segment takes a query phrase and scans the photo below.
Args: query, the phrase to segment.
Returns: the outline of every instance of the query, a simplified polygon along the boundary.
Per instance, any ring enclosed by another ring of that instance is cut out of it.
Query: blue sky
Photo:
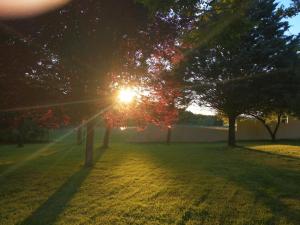
[[[291,26],[289,30],[290,34],[294,34],[296,35],[300,33],[300,14],[294,17],[289,19],[290,26]],[[209,108],[204,107],[200,107],[196,105],[193,105],[189,107],[189,111],[191,111],[194,113],[199,114],[210,115],[214,115],[215,113],[215,111]],[[291,4],[291,0],[278,0],[279,3],[282,4],[287,7]]]
[[[289,32],[290,30],[291,34],[299,34],[300,32],[300,15],[294,17],[290,19],[289,18],[289,22],[291,26]],[[291,0],[279,0],[278,2],[284,5],[285,6],[289,6],[291,4]]]

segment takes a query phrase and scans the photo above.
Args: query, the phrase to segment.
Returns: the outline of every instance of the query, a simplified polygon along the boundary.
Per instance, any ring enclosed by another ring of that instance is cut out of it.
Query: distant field
[[[28,145],[22,149],[18,149],[13,146],[0,146],[0,224],[42,225],[59,224],[164,224],[218,224],[223,225],[228,224],[299,224],[300,218],[300,160],[299,156],[300,144],[295,142],[272,145],[263,145],[263,143],[241,143],[244,148],[229,149],[223,144],[175,144],[168,146],[161,144],[129,144],[117,143],[117,137],[113,137],[115,141],[111,148],[104,152],[99,150],[101,133],[97,137],[95,166],[91,169],[82,169],[82,163],[84,154],[83,147],[79,147],[73,144],[73,139],[69,138],[53,145]]]

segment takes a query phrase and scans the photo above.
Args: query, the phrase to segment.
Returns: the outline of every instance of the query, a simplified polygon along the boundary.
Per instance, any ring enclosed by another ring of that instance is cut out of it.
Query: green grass
[[[19,224],[24,225],[39,224],[43,225],[58,224],[155,224],[222,224],[299,224],[300,218],[300,174],[299,143],[286,143],[279,145],[263,145],[263,143],[243,143],[244,148],[228,149],[223,143],[213,144],[175,144],[168,146],[161,144],[130,144],[116,143],[108,150],[101,152],[97,141],[95,155],[95,166],[90,169],[83,169],[82,164],[84,154],[83,148],[72,144],[72,138],[52,145],[28,145],[22,149],[18,149],[13,146],[0,146],[0,224]]]

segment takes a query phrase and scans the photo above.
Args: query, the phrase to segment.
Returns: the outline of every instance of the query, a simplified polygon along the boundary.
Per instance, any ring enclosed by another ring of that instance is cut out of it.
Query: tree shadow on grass
[[[256,202],[262,204],[273,214],[268,218],[259,218],[254,215],[253,224],[279,224],[279,221],[283,219],[289,224],[299,224],[300,218],[300,212],[299,208],[300,200],[300,180],[299,165],[300,159],[288,156],[284,156],[276,154],[262,152],[249,149],[245,152],[240,149],[231,149],[224,151],[213,151],[209,149],[206,151],[200,151],[196,155],[197,150],[191,150],[190,154],[186,154],[187,150],[181,152],[177,152],[176,158],[174,161],[174,154],[171,156],[167,154],[155,158],[162,167],[165,167],[177,175],[177,180],[182,178],[185,183],[185,177],[189,176],[187,172],[183,173],[180,170],[185,168],[183,162],[180,168],[178,164],[185,161],[194,166],[192,168],[208,175],[224,179],[235,184],[242,189],[251,192],[254,198],[254,202],[253,207],[256,207]],[[205,221],[210,216],[203,213],[203,208],[195,209],[195,204],[193,207],[183,214],[179,224],[184,224],[191,220]],[[228,224],[229,216],[220,224]],[[188,182],[185,185],[194,185]],[[282,167],[283,162],[287,167]],[[226,202],[222,207],[226,208]],[[236,215],[232,212],[232,218]],[[190,172],[194,175],[194,171],[188,171]],[[195,196],[196,200],[199,196]]]
[[[84,167],[78,171],[71,176],[63,185],[56,190],[56,192],[51,195],[46,202],[41,205],[41,206],[22,222],[18,225],[50,225],[55,223],[59,216],[64,210],[67,206],[70,201],[80,188],[82,184],[91,172],[92,168],[84,168]],[[94,161],[99,160],[105,151],[101,150],[96,156]]]
[[[236,176],[227,174],[228,175],[223,175],[226,179],[230,180],[238,184],[246,189],[250,191],[254,194],[256,200],[261,202],[272,211],[273,215],[268,224],[276,224],[280,219],[278,218],[284,218],[291,224],[299,224],[300,218],[300,213],[299,209],[287,204],[284,199],[295,201],[299,204],[300,196],[299,188],[300,182],[300,176],[299,171],[292,170],[280,168],[276,168],[265,165],[254,164],[244,161],[244,171],[240,173]]]
[[[299,170],[297,168],[299,164],[299,159],[291,156],[284,156],[276,154],[276,153],[262,152],[251,149],[243,148],[243,149],[253,153],[257,153],[266,160],[275,164],[271,165],[265,162],[253,162],[249,159],[245,158],[244,159],[240,158],[236,161],[225,166],[221,169],[217,169],[213,171],[213,174],[219,177],[222,177],[237,184],[247,190],[253,193],[255,200],[264,204],[272,213],[274,215],[264,222],[264,224],[277,224],[283,217],[290,224],[299,224],[300,218],[300,211],[298,207],[293,207],[285,202],[283,199],[295,201],[297,205],[300,203],[300,193],[299,189],[300,183],[300,177]],[[289,159],[289,164],[296,169],[295,170],[290,168],[282,168],[280,165],[281,161]],[[272,158],[267,158],[268,156],[272,156]],[[278,161],[278,166],[275,165]]]

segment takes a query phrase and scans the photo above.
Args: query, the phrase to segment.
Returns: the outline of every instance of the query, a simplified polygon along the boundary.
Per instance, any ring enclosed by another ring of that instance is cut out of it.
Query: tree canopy
[[[299,38],[292,35],[287,35],[286,32],[289,26],[287,22],[281,20],[286,16],[277,9],[277,4],[274,0],[244,2],[242,11],[237,11],[236,5],[229,3],[226,11],[218,13],[217,8],[208,14],[209,21],[192,32],[192,39],[194,47],[187,50],[186,57],[176,72],[180,75],[183,74],[183,78],[189,92],[190,99],[211,107],[223,113],[229,117],[229,145],[235,145],[235,120],[238,115],[245,113],[261,104],[265,106],[275,107],[273,105],[283,101],[281,97],[282,91],[289,94],[292,89],[283,87],[290,84],[294,77],[294,73],[290,69],[297,54],[296,48],[299,44]],[[203,38],[204,33],[202,33],[209,28],[213,30],[205,34],[208,38]],[[226,0],[222,3],[226,5]],[[239,0],[235,3],[239,5]],[[218,8],[218,4],[214,6]],[[276,99],[279,95],[280,99]]]

